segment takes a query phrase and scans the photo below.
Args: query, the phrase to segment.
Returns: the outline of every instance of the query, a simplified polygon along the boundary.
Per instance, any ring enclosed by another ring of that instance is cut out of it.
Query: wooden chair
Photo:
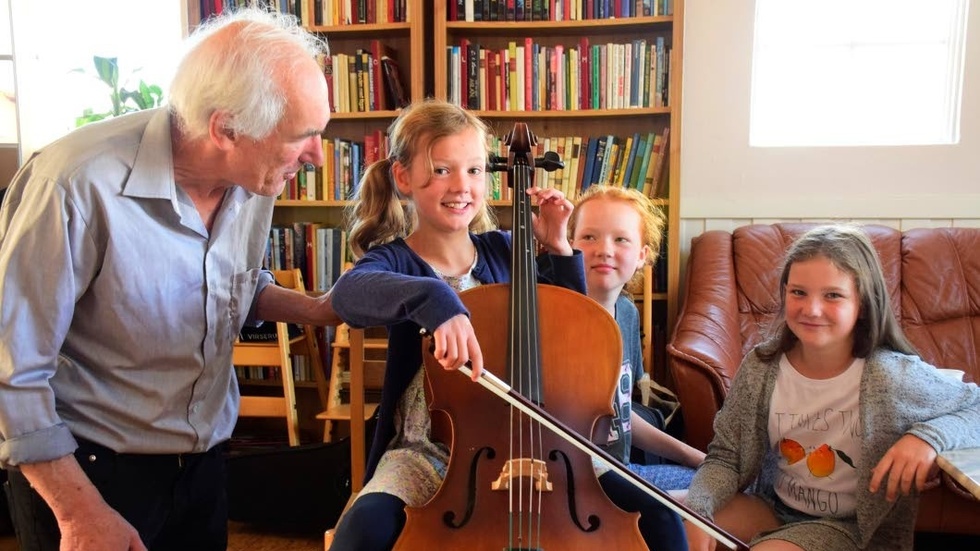
[[[365,422],[373,416],[378,404],[365,402],[365,389],[380,389],[382,385],[385,365],[384,352],[387,347],[386,337],[367,336],[364,329],[349,328],[346,324],[337,328],[338,337],[334,343],[334,360],[331,372],[328,404],[327,409],[316,417],[329,423],[349,421],[352,453],[352,493],[356,493],[361,488],[365,464],[366,435]],[[346,373],[349,378],[349,400],[345,403],[340,396]],[[324,434],[324,441],[330,441],[329,427]],[[344,349],[346,349],[347,361],[341,359]]]
[[[366,461],[365,452],[367,443],[365,422],[373,416],[378,404],[365,402],[365,388],[381,387],[385,363],[383,355],[372,354],[368,351],[384,351],[387,347],[386,338],[367,337],[364,329],[356,329],[343,325],[337,328],[339,337],[335,343],[335,358],[331,374],[331,406],[316,418],[331,421],[350,421],[351,455],[351,495],[345,511],[356,498],[362,487]],[[339,359],[339,351],[348,348],[347,368],[349,372],[349,403],[341,403],[339,399],[340,374],[344,364]],[[329,551],[333,540],[334,529],[328,529],[324,535],[324,547]],[[325,441],[330,437],[325,431]]]
[[[303,334],[293,338],[289,337],[287,323],[277,323],[277,340],[268,342],[236,342],[233,351],[233,366],[256,366],[277,367],[281,377],[283,389],[283,396],[257,396],[243,395],[241,399],[239,417],[283,417],[286,421],[290,447],[300,445],[300,428],[296,402],[295,385],[291,355],[296,354],[308,356],[314,376],[322,406],[326,408],[328,391],[323,365],[313,326],[305,325]],[[276,281],[284,287],[306,293],[300,269],[294,270],[272,271]]]

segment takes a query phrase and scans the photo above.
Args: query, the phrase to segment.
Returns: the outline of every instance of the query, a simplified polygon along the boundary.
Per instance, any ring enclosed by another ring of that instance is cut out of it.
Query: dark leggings
[[[370,493],[358,497],[344,514],[335,531],[330,551],[387,551],[393,547],[405,523],[405,503],[400,498],[384,493]]]
[[[647,547],[659,551],[686,551],[688,547],[682,520],[679,515],[619,475],[610,471],[599,477],[599,483],[612,502],[625,511],[640,513],[639,528]]]
[[[330,551],[387,551],[393,547],[405,523],[404,501],[394,496],[382,493],[371,493],[359,497],[344,515],[336,529]],[[609,472],[599,478],[600,485],[614,503],[627,512],[640,512],[639,529],[648,548],[660,551],[687,551],[687,543],[681,517],[665,506],[615,473]]]

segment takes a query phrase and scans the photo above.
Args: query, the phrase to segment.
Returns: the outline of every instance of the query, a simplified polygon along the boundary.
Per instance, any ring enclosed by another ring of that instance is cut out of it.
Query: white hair
[[[283,82],[306,57],[296,54],[303,51],[314,59],[329,53],[326,41],[302,28],[294,15],[255,8],[228,11],[203,22],[190,37],[188,49],[178,67],[169,92],[169,107],[185,137],[196,139],[208,134],[210,117],[216,110],[229,114],[226,128],[236,134],[261,140],[274,130],[284,114],[286,99]]]

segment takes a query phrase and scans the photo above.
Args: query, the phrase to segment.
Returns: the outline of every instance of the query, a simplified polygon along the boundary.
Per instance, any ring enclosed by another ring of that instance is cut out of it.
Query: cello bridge
[[[539,491],[552,491],[552,485],[548,478],[548,474],[547,467],[543,461],[529,458],[509,459],[503,467],[499,476],[491,485],[491,490],[509,490],[512,479],[526,477],[532,477],[535,481],[535,489]]]

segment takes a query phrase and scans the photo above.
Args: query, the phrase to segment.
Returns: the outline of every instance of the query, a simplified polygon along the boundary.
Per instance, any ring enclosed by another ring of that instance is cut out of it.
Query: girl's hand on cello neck
[[[469,317],[464,314],[458,314],[437,327],[433,333],[434,357],[444,369],[449,370],[457,369],[469,363],[472,370],[472,380],[476,381],[482,373],[483,367],[483,360],[482,353]]]
[[[561,191],[553,188],[544,188],[532,187],[527,189],[528,195],[532,197],[538,206],[538,213],[532,216],[532,223],[534,236],[538,243],[551,254],[569,256],[573,253],[571,246],[567,238],[567,225],[573,209],[573,205],[564,195]]]

